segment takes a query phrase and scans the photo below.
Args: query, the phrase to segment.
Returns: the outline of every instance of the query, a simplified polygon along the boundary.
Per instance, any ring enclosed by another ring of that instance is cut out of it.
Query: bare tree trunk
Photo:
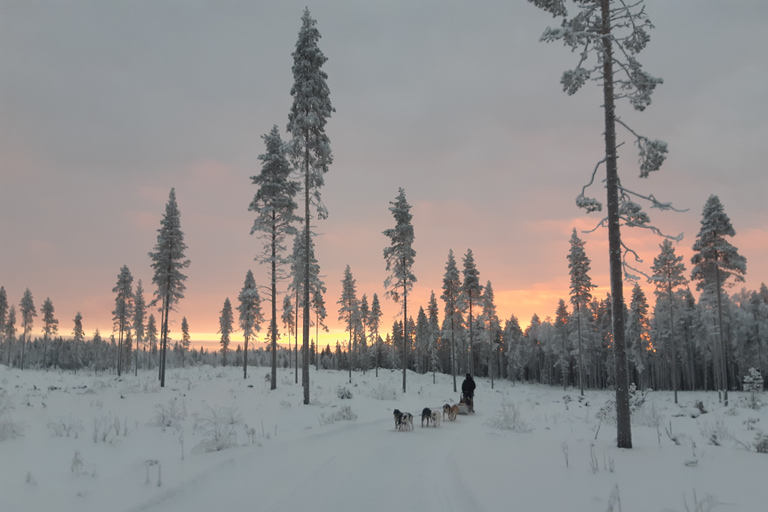
[[[728,387],[727,374],[726,347],[723,332],[722,307],[721,296],[721,288],[719,264],[716,263],[715,267],[716,273],[717,299],[718,313],[718,333],[720,345],[721,357],[720,369],[721,373],[721,387],[723,390],[724,405],[728,406]]]
[[[583,374],[584,372],[582,354],[582,346],[581,325],[581,321],[580,304],[577,303],[577,337],[579,345],[578,349],[579,367],[579,378],[580,392],[581,396],[584,396],[584,379]]]
[[[277,357],[277,311],[276,302],[277,298],[276,277],[276,234],[273,222],[271,253],[271,296],[272,300],[271,307],[272,318],[270,327],[271,331],[271,376],[270,390],[276,389]]]
[[[617,444],[619,448],[632,448],[629,402],[626,350],[624,336],[624,310],[619,203],[615,124],[615,114],[612,63],[613,65],[610,18],[610,0],[601,0],[603,56],[603,81],[605,128],[605,143],[607,174],[608,222],[613,334],[616,380]]]
[[[677,365],[677,356],[676,341],[674,329],[674,306],[671,282],[668,282],[668,293],[670,304],[670,331],[672,351],[671,359],[672,371],[672,377],[674,396],[674,403],[678,404],[678,388]]]
[[[407,305],[407,285],[405,280],[403,284],[404,289],[403,300],[404,305],[403,340],[403,361],[402,365],[403,369],[403,392],[406,393],[406,371],[407,359],[408,337]]]

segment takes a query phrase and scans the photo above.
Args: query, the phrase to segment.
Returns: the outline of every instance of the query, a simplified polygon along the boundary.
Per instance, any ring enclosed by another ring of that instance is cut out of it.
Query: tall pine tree
[[[445,320],[445,324],[450,325],[451,339],[451,371],[453,379],[453,391],[457,393],[457,385],[456,380],[457,366],[455,340],[455,332],[460,326],[461,320],[461,316],[459,304],[461,293],[461,283],[460,276],[452,249],[449,252],[443,279],[443,290],[441,297],[445,304],[444,308]]]
[[[390,202],[391,206],[389,209],[396,221],[396,226],[383,232],[390,240],[390,246],[384,249],[384,258],[386,262],[386,271],[391,273],[384,282],[387,295],[397,303],[402,299],[403,303],[404,347],[402,357],[403,383],[403,392],[406,392],[407,348],[409,344],[409,334],[407,318],[407,301],[408,293],[417,279],[411,270],[413,265],[416,253],[412,246],[414,239],[414,230],[411,222],[412,218],[410,211],[411,206],[407,202],[403,188],[399,188],[399,193],[395,200]]]
[[[582,311],[592,299],[591,290],[596,287],[592,282],[588,273],[590,270],[590,260],[586,255],[584,248],[585,242],[581,240],[578,236],[574,227],[570,241],[570,250],[567,258],[569,262],[570,286],[570,300],[573,306],[577,321],[577,329],[579,376],[580,394],[584,396],[584,376],[583,355],[582,330],[581,325]]]
[[[161,388],[165,386],[166,355],[169,329],[169,312],[175,310],[175,306],[184,296],[186,276],[180,271],[189,266],[190,261],[185,258],[184,252],[187,248],[180,223],[180,214],[176,201],[175,189],[171,188],[165,212],[161,222],[154,251],[149,253],[154,271],[153,282],[157,287],[152,304],[161,303],[160,362],[160,367],[159,371]]]
[[[746,271],[746,258],[740,255],[737,249],[725,237],[733,237],[736,233],[717,195],[711,195],[706,202],[703,210],[700,230],[693,246],[694,255],[691,260],[692,265],[691,279],[697,282],[697,289],[710,296],[716,295],[719,340],[721,353],[720,360],[721,386],[726,406],[728,401],[727,353],[723,329],[722,306],[722,293],[728,279],[732,277],[735,282],[743,282]]]
[[[239,326],[243,331],[244,337],[243,370],[244,379],[247,378],[248,350],[248,345],[249,341],[260,329],[263,318],[261,307],[261,300],[252,271],[248,270],[242,290],[238,296],[239,304],[238,308],[239,316]]]
[[[293,98],[287,130],[291,134],[290,151],[296,169],[303,179],[304,195],[304,223],[303,232],[306,247],[310,246],[311,205],[315,207],[319,218],[327,218],[327,212],[320,198],[320,189],[324,184],[324,176],[333,159],[330,147],[330,140],[325,132],[326,121],[334,111],[330,101],[330,92],[326,82],[327,74],[321,69],[327,59],[317,45],[321,36],[316,27],[316,21],[311,16],[307,7],[302,15],[302,23],[293,55],[294,63],[292,69],[294,82],[290,92]],[[309,250],[305,254],[305,282],[303,304],[303,352],[302,383],[304,391],[304,404],[309,404],[309,359],[308,354],[310,330],[310,268]]]
[[[463,268],[462,272],[464,278],[461,289],[462,303],[468,307],[469,339],[469,362],[467,370],[474,378],[475,372],[474,363],[475,357],[475,353],[473,327],[473,306],[480,305],[482,292],[482,288],[479,282],[479,272],[476,267],[473,255],[472,250],[468,249],[463,259]]]
[[[294,215],[297,205],[294,199],[299,189],[299,185],[290,180],[291,167],[286,157],[286,148],[281,139],[278,128],[274,126],[269,134],[263,136],[267,152],[257,157],[263,162],[260,175],[251,177],[252,183],[259,187],[249,207],[249,211],[255,211],[257,216],[250,233],[260,232],[260,236],[264,241],[263,253],[255,258],[260,264],[269,264],[271,308],[270,333],[271,347],[271,389],[277,389],[277,340],[278,336],[277,311],[277,282],[281,275],[280,271],[286,260],[283,256],[285,249],[284,242],[286,236],[295,232],[291,224],[299,218]]]

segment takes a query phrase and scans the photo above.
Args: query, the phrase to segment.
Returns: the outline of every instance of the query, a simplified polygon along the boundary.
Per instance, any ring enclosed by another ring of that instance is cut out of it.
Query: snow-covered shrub
[[[165,404],[156,404],[155,406],[156,412],[153,424],[157,426],[163,427],[163,429],[171,427],[178,429],[181,427],[181,423],[187,416],[186,406],[183,400],[179,399],[178,397],[174,397]]]
[[[237,445],[237,438],[236,427],[242,423],[242,416],[236,406],[229,407],[208,407],[208,413],[204,416],[200,417],[196,415],[195,428],[203,430],[204,440],[193,450],[199,452],[209,452],[220,451]]]
[[[721,418],[716,418],[714,423],[705,422],[700,427],[700,433],[707,440],[709,444],[716,446],[721,446],[723,442],[733,439],[733,433],[728,430],[723,419]]]
[[[747,375],[743,378],[744,390],[750,393],[749,406],[753,409],[757,410],[763,405],[760,398],[762,394],[764,382],[760,371],[754,368],[750,368]]]
[[[322,426],[334,423],[338,421],[349,421],[357,419],[357,415],[351,411],[351,406],[344,406],[337,411],[331,414],[327,415],[323,413],[318,418],[319,424]]]
[[[23,433],[23,429],[22,425],[13,421],[10,414],[13,409],[13,405],[5,390],[0,390],[0,441],[15,438],[21,436]]]
[[[102,442],[112,444],[116,441],[118,436],[127,436],[128,432],[128,423],[126,418],[122,425],[122,434],[121,431],[121,423],[119,417],[115,416],[113,417],[110,412],[109,415],[98,418],[94,418],[93,425],[94,425],[92,437],[94,443]]]
[[[754,445],[755,448],[758,453],[768,453],[768,434],[764,434],[762,431],[758,431],[755,438]]]
[[[397,391],[394,387],[388,386],[382,383],[378,383],[375,387],[371,388],[369,396],[374,399],[379,400],[395,400],[397,397]]]
[[[49,429],[51,429],[56,437],[69,437],[78,438],[80,433],[85,429],[81,420],[73,420],[71,416],[66,420],[62,418],[58,421],[50,421],[47,425]]]
[[[501,409],[496,417],[489,420],[487,425],[504,430],[509,430],[520,433],[524,433],[531,432],[533,429],[524,419],[517,404],[511,402],[503,401]]]
[[[350,399],[353,397],[352,393],[347,387],[343,386],[339,386],[337,389],[337,394],[338,398],[343,399]]]

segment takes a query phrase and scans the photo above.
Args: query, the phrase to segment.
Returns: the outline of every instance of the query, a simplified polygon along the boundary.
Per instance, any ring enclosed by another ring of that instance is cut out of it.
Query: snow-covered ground
[[[755,439],[761,429],[768,432],[768,407],[750,409],[748,394],[732,393],[729,407],[719,403],[717,393],[680,393],[678,407],[669,392],[650,392],[633,415],[633,450],[616,449],[616,428],[605,405],[613,393],[589,391],[581,402],[578,390],[528,385],[478,379],[475,413],[435,427],[421,427],[420,410],[458,400],[450,376],[408,374],[408,393],[402,394],[402,372],[354,373],[349,385],[348,373],[311,369],[311,405],[303,406],[303,392],[290,369],[278,372],[278,389],[270,392],[266,368],[249,368],[249,379],[242,379],[242,369],[202,367],[168,370],[166,388],[160,389],[154,372],[125,377],[15,370],[0,365],[0,435],[21,431],[21,435],[0,441],[0,511],[191,511],[195,510],[472,511],[719,511],[768,511],[768,491],[765,486],[768,454],[756,452]],[[395,431],[392,412],[395,408],[415,414],[415,431]],[[353,398],[338,398],[342,387],[351,393]]]

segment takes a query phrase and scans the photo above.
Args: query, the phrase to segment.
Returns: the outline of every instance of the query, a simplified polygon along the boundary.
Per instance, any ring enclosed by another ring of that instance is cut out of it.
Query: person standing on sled
[[[476,385],[471,375],[467,372],[466,377],[461,386],[463,396],[467,405],[469,413],[474,413],[473,401],[474,393]]]

